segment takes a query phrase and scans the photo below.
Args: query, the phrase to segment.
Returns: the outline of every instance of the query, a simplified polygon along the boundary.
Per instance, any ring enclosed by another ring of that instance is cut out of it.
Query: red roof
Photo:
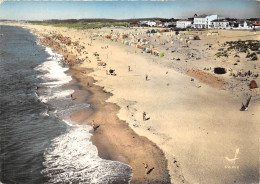
[[[138,22],[130,22],[130,24],[138,24]]]
[[[260,22],[256,22],[258,23],[253,23],[253,26],[260,26]]]

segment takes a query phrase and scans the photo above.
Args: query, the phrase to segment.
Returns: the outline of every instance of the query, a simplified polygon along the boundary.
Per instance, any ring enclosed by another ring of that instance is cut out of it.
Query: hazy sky
[[[192,17],[195,13],[200,14],[218,14],[225,17],[247,18],[254,17],[260,17],[260,1],[242,1],[238,0],[220,1],[215,0],[203,1],[190,1],[184,0],[186,1],[41,1],[5,1],[0,6],[0,19],[25,20],[35,20],[58,19],[63,19],[100,18],[111,18],[116,19],[161,17],[164,18],[183,18]]]

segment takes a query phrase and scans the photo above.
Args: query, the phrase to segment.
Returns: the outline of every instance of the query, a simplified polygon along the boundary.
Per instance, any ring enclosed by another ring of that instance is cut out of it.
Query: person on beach
[[[147,73],[145,77],[146,81],[148,81],[148,77]]]
[[[39,88],[37,84],[36,86],[36,95],[39,96],[38,91]]]
[[[94,124],[94,120],[92,120],[92,125],[93,131],[96,131],[100,126],[101,125],[96,125]]]
[[[93,129],[94,130],[95,130],[95,126],[94,121],[93,119],[91,124]]]
[[[144,167],[145,167],[146,173],[147,175],[148,168],[148,164],[147,163],[143,163]]]
[[[70,103],[73,104],[73,98],[72,94],[70,95],[71,97]]]
[[[128,70],[130,73],[131,69],[130,66],[128,66]]]
[[[143,121],[147,120],[146,119],[146,112],[143,112]]]

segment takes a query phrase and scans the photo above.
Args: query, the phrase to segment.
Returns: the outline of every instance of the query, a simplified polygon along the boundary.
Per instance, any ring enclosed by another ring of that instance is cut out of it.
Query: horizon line
[[[56,20],[60,21],[73,20],[78,20],[76,21],[83,20],[93,20],[97,19],[102,20],[115,20],[119,21],[130,20],[147,19],[168,19],[183,20],[191,18],[195,18],[193,17],[181,18],[176,18],[172,17],[172,18],[154,17],[146,17],[144,18],[128,18],[124,19],[108,18],[82,18],[78,19],[74,18],[64,19],[59,19],[55,18],[51,19],[35,20],[23,19],[18,20],[12,19],[0,19],[0,21],[49,21]],[[260,17],[241,18],[231,17],[224,17],[225,20],[226,18],[233,19],[242,19],[240,20],[247,19],[260,19]]]

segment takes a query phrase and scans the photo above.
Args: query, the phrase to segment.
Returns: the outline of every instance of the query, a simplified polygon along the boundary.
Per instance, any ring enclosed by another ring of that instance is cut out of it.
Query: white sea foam
[[[66,182],[79,183],[96,183],[100,184],[113,183],[129,183],[131,176],[131,168],[127,165],[119,162],[113,161],[104,160],[99,157],[97,150],[90,140],[91,135],[89,132],[90,126],[84,125],[76,125],[68,128],[66,133],[58,137],[53,140],[51,146],[46,150],[45,155],[45,162],[43,163],[46,168],[42,173],[49,178],[50,178],[49,182],[52,183]]]
[[[39,38],[38,37],[36,41],[35,41],[37,45],[41,45],[41,42]],[[31,33],[33,34],[32,31]]]
[[[87,125],[78,124],[70,120],[70,114],[84,108],[89,107],[89,104],[83,103],[71,103],[71,99],[70,94],[72,94],[74,90],[62,88],[62,85],[68,83],[72,78],[66,74],[67,69],[61,66],[60,61],[63,59],[61,55],[53,52],[50,48],[46,48],[46,51],[50,56],[47,61],[38,66],[36,69],[44,73],[38,77],[43,80],[38,89],[39,99],[48,106],[47,114],[54,116],[65,122],[68,126],[67,132],[52,140],[51,145],[46,150],[44,154],[45,159],[44,164],[45,168],[42,172],[47,178],[49,183],[95,183],[99,184],[114,183],[122,184],[129,183],[132,176],[132,170],[130,166],[119,162],[106,160],[100,158],[96,147],[92,143],[90,139],[92,135],[89,131],[91,127]]]
[[[48,115],[47,111],[44,112],[40,114],[43,116],[49,116],[49,113]]]

